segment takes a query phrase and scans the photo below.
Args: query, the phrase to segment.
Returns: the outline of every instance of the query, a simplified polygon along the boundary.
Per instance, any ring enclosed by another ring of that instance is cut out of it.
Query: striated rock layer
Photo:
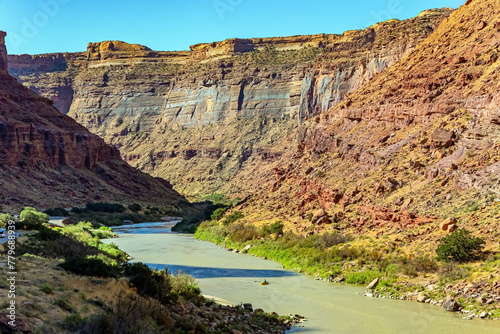
[[[449,13],[451,9],[426,11],[414,19],[403,21],[393,20],[377,24],[364,30],[346,32],[341,35],[322,35],[253,39],[234,39],[215,43],[194,45],[189,52],[158,52],[139,45],[132,45],[117,41],[96,43],[90,43],[86,53],[27,56],[10,56],[9,71],[27,87],[54,101],[54,105],[94,132],[119,148],[125,160],[144,171],[167,178],[181,191],[188,193],[243,190],[242,180],[250,181],[256,170],[264,168],[277,160],[289,145],[283,138],[305,120],[328,110],[342,101],[345,95],[355,91],[377,74],[396,63],[414,49],[418,43],[428,36]]]
[[[1,202],[3,209],[18,209],[25,205],[45,206],[82,204],[88,201],[102,200],[126,202],[139,201],[154,203],[165,202],[172,204],[185,200],[168,186],[166,181],[153,178],[134,169],[121,160],[118,150],[106,144],[103,139],[91,133],[68,116],[62,114],[52,106],[52,101],[38,95],[21,85],[7,73],[7,55],[4,42],[5,32],[0,32],[0,176]]]

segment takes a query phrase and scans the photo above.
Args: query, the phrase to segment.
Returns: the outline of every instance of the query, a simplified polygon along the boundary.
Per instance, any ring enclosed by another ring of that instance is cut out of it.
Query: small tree
[[[128,209],[134,212],[138,212],[141,211],[142,208],[140,204],[134,203],[135,204],[130,204],[128,207]]]
[[[0,217],[0,228],[4,228],[9,221],[13,219],[12,218],[9,214],[1,214]]]
[[[211,216],[211,220],[218,221],[220,220],[225,213],[227,209],[225,208],[219,208],[215,210]]]
[[[470,260],[477,256],[484,248],[485,242],[481,237],[473,237],[469,231],[464,229],[457,229],[449,235],[439,240],[439,244],[436,250],[437,255],[439,260],[447,261],[452,260],[462,263]]]
[[[34,208],[30,207],[25,207],[22,212],[21,211],[20,217],[24,225],[28,226],[31,228],[39,228],[42,224],[50,222],[49,221],[49,216],[46,214],[38,211]]]
[[[57,207],[46,210],[45,209],[45,213],[50,216],[64,217],[68,217],[69,216],[69,212],[65,209],[61,207]]]

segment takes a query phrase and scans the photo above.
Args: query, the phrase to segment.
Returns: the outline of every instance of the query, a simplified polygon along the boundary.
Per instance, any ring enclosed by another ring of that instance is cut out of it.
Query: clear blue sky
[[[346,30],[364,28],[376,22],[392,18],[406,19],[415,16],[424,9],[443,7],[457,8],[463,4],[466,0],[355,0],[345,1],[321,0],[147,0],[0,0],[0,29],[8,33],[6,41],[9,54],[86,51],[87,42],[97,42],[105,40],[118,40],[145,45],[155,50],[187,50],[191,44],[216,41],[237,37],[242,38],[284,36],[304,34],[331,33],[341,33]]]

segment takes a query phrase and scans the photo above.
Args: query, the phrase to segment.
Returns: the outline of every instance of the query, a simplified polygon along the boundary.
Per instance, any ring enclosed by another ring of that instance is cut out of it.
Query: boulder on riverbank
[[[460,307],[460,305],[456,300],[452,298],[448,298],[443,304],[443,308],[447,311],[451,312],[455,312],[459,311]]]
[[[366,288],[366,290],[372,290],[376,288],[379,283],[379,279],[378,277],[372,281]]]

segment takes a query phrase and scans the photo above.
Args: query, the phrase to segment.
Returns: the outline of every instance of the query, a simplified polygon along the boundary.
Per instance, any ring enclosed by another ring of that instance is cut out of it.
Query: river
[[[176,223],[147,223],[113,228],[121,237],[103,242],[113,242],[133,257],[133,261],[146,263],[152,267],[162,269],[166,267],[174,274],[180,270],[195,277],[204,295],[214,296],[235,304],[244,303],[251,303],[254,308],[261,308],[269,312],[273,311],[279,314],[301,314],[309,320],[289,332],[320,333],[366,333],[375,334],[404,333],[475,334],[500,333],[500,321],[473,319],[475,320],[463,320],[463,315],[447,312],[436,306],[413,302],[363,297],[364,288],[317,281],[307,276],[282,269],[279,264],[248,255],[229,252],[211,243],[197,240],[191,235],[171,233],[170,228]],[[263,287],[258,283],[265,279],[271,284]]]

